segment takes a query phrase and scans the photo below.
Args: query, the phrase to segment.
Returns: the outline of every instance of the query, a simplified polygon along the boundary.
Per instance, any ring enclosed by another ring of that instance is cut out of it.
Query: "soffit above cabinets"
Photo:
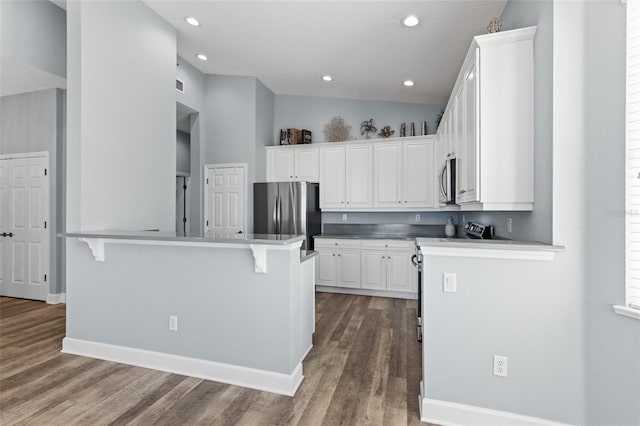
[[[487,24],[494,16],[500,16],[507,0],[413,1],[164,1],[144,0],[146,4],[177,29],[178,54],[205,74],[217,74],[255,76],[276,94],[316,96],[388,101],[446,104],[459,70],[473,36],[486,33]],[[412,13],[420,18],[420,24],[413,28],[403,27],[401,20]],[[197,17],[200,27],[193,27],[184,21],[189,16]],[[402,82],[408,79],[415,80],[415,87],[403,87]],[[332,83],[323,82],[320,77],[327,73],[333,77]],[[206,63],[195,58],[198,53],[208,55]]]

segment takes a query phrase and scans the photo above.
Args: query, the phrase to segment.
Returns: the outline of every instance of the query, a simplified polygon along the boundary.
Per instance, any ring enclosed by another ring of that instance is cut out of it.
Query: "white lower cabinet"
[[[336,287],[375,291],[375,295],[384,296],[384,292],[389,292],[390,295],[402,293],[415,293],[417,273],[411,261],[414,251],[414,241],[390,240],[327,239],[318,237],[315,241],[315,250],[319,252],[318,261],[318,274],[317,285],[328,287]]]
[[[356,288],[360,288],[360,240],[343,240],[315,239],[315,250],[319,253],[318,258],[318,285],[338,287]]]
[[[365,240],[362,245],[361,257],[362,261],[362,288],[400,292],[416,292],[415,280],[416,272],[411,260],[414,253],[414,243],[410,241],[384,240]]]

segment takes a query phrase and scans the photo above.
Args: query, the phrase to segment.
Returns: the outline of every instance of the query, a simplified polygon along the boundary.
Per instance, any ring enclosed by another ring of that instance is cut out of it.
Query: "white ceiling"
[[[146,4],[177,29],[178,54],[204,73],[255,76],[276,94],[303,95],[389,101],[443,104],[447,102],[458,72],[473,36],[486,33],[486,26],[493,17],[501,15],[507,0],[340,1],[301,0],[279,1],[262,0],[208,1],[176,0],[172,1],[144,0]],[[412,13],[422,20],[417,27],[407,28],[400,24],[403,17]],[[201,27],[192,27],[183,20],[189,16],[197,17]],[[410,78],[417,83],[413,88],[406,88],[401,83]],[[205,53],[210,59],[204,62],[194,58],[197,53]],[[320,77],[329,73],[335,80],[326,84]]]
[[[492,18],[501,14],[508,0],[444,0],[392,1],[294,0],[285,1],[263,0],[142,0],[177,29],[178,54],[204,73],[255,76],[276,94],[301,95],[406,102],[446,104],[460,67],[473,36],[486,33],[486,27]],[[401,23],[402,19],[411,13],[422,20],[416,28],[406,28]],[[184,21],[187,16],[197,17],[201,25],[195,28]],[[402,82],[407,79],[413,79],[417,84],[411,88],[403,87]],[[334,77],[332,83],[325,83],[320,78],[324,73]],[[209,59],[206,63],[195,58],[196,53],[204,53]],[[62,8],[66,7],[66,0],[51,0]]]

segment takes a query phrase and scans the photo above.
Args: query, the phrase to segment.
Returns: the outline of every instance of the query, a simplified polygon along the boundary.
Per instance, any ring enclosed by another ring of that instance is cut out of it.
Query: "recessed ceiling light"
[[[202,54],[197,54],[196,57],[201,60],[203,61],[207,61],[208,59],[206,55]]]
[[[185,18],[185,20],[186,22],[193,26],[198,26],[200,25],[199,21],[196,18],[192,17],[189,17]]]
[[[411,80],[407,80],[403,82],[403,85],[409,87],[411,87],[415,85],[415,82]]]
[[[321,77],[323,81],[328,82],[332,81],[334,79],[329,75],[324,75]]]
[[[412,15],[410,15],[403,19],[403,24],[408,27],[413,27],[419,24],[419,20],[416,16]]]

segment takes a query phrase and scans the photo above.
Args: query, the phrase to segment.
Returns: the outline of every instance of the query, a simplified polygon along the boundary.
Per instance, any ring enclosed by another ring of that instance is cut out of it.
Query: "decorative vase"
[[[445,226],[445,235],[448,237],[452,237],[455,235],[456,231],[455,226],[451,217],[449,217],[448,220],[447,224]]]

